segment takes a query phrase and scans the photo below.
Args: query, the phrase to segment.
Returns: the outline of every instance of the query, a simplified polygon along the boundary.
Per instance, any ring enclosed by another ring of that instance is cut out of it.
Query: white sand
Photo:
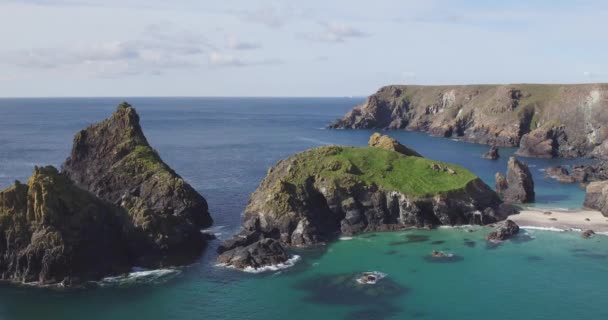
[[[590,229],[596,232],[608,232],[608,217],[604,217],[599,211],[588,210],[584,209],[578,210],[560,210],[548,209],[544,210],[539,208],[524,208],[519,214],[510,216],[508,218],[515,222],[521,227],[529,226],[534,227],[551,228],[565,230],[573,229],[584,230]],[[551,214],[545,214],[545,212],[551,212]]]

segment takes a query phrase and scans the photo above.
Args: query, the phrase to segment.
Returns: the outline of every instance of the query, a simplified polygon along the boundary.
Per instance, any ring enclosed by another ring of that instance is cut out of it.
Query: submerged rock
[[[37,282],[41,285],[62,283],[68,285],[97,280],[105,276],[128,272],[130,268],[129,254],[126,240],[122,232],[127,217],[124,211],[75,186],[66,176],[62,175],[53,167],[36,168],[26,184],[18,183],[0,192],[0,279],[15,282]]]
[[[328,146],[309,150],[280,161],[271,170],[251,197],[245,212],[244,231],[220,248],[220,253],[248,246],[261,239],[274,238],[287,247],[313,245],[330,241],[340,235],[352,235],[369,231],[402,229],[411,226],[419,227],[441,225],[486,224],[504,219],[507,215],[507,207],[503,206],[497,194],[477,177],[463,168],[447,164],[440,165],[450,170],[435,171],[430,166],[437,161],[414,156],[406,156],[395,151],[376,148],[363,148]]]
[[[594,234],[595,236],[595,232],[592,230],[586,230],[581,233],[581,235],[584,239],[591,238]]]
[[[508,239],[519,233],[519,227],[516,223],[511,220],[505,220],[497,225],[494,231],[488,234],[486,238],[489,241],[503,241]]]
[[[414,150],[410,148],[405,146],[396,140],[386,135],[383,135],[379,133],[374,133],[370,138],[368,144],[369,147],[374,147],[383,149],[397,152],[407,156],[411,156],[422,157],[419,153]]]
[[[122,103],[110,118],[79,132],[75,137],[71,155],[63,165],[63,171],[76,185],[109,202],[125,209],[132,221],[134,227],[129,236],[129,243],[138,265],[148,267],[188,263],[200,254],[205,244],[205,238],[199,230],[212,224],[206,200],[166,164],[149,144],[139,123],[139,116],[133,107],[127,103]]]
[[[535,198],[534,184],[531,173],[527,165],[514,157],[510,157],[508,162],[507,175],[506,177],[499,173],[496,174],[496,190],[502,197],[505,202],[517,202],[522,203],[533,202]]]
[[[489,151],[482,155],[482,158],[493,160],[495,160],[499,158],[500,157],[498,148],[494,146],[492,146]]]
[[[605,216],[608,217],[608,181],[597,181],[589,184],[586,188],[586,195],[584,203],[585,207],[593,209],[598,210]]]

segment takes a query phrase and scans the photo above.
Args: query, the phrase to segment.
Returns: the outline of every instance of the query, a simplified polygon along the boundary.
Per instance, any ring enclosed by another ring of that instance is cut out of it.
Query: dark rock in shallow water
[[[476,246],[476,242],[468,239],[465,239],[464,241],[464,245],[470,248],[472,248]]]
[[[502,196],[503,200],[507,202],[513,202],[522,203],[533,202],[535,198],[534,184],[531,173],[527,165],[521,162],[514,157],[510,157],[509,159],[506,177],[499,173],[496,174],[496,190],[498,194]]]
[[[205,244],[205,239],[199,230],[212,224],[212,220],[209,214],[206,200],[168,166],[148,143],[139,124],[139,117],[134,108],[123,102],[111,117],[80,132],[75,136],[73,148],[70,156],[63,165],[63,172],[80,187],[109,202],[124,208],[131,218],[134,227],[129,234],[129,243],[137,265],[149,267],[188,263],[194,260],[201,252]]]
[[[285,262],[289,259],[289,255],[277,240],[267,238],[255,242],[245,247],[236,247],[233,249],[227,250],[218,257],[218,262],[240,269],[250,268],[257,269],[267,266],[271,266],[281,264]]]
[[[19,183],[0,192],[0,279],[15,282],[37,282],[42,285],[62,283],[66,285],[74,285],[89,281],[98,280],[105,276],[123,273],[130,270],[129,252],[122,231],[128,219],[124,211],[74,186],[72,182],[53,167],[35,168],[33,174],[26,184]]]
[[[503,241],[508,239],[519,233],[519,227],[516,223],[511,220],[506,220],[506,221],[499,223],[495,229],[495,230],[488,234],[486,238],[489,241]]]
[[[306,295],[305,299],[312,302],[320,304],[337,305],[350,305],[369,306],[388,305],[389,301],[397,298],[408,293],[409,289],[399,284],[387,277],[380,280],[375,284],[371,285],[365,284],[360,284],[357,280],[362,275],[358,272],[353,274],[319,275],[311,279],[307,279],[300,282],[295,285],[296,289],[303,291]]]
[[[583,238],[587,239],[592,237],[596,233],[592,230],[586,230],[581,233],[582,238]]]
[[[458,262],[464,260],[464,258],[455,254],[441,251],[432,251],[431,253],[425,256],[424,257],[425,260],[429,262],[440,263],[449,263]]]
[[[437,245],[445,243],[445,241],[443,240],[439,240],[435,241],[432,241],[431,244],[433,245]]]
[[[407,241],[407,243],[414,243],[425,242],[429,240],[430,238],[431,237],[427,235],[413,234],[408,234],[406,235]]]
[[[482,154],[482,158],[493,160],[495,160],[499,158],[500,157],[499,153],[499,149],[496,147],[494,146],[490,148],[490,150],[483,155]]]

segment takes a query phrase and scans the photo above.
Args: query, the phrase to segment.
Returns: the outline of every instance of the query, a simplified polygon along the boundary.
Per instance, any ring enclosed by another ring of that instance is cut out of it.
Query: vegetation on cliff
[[[127,103],[121,103],[111,117],[80,132],[75,136],[73,148],[70,156],[63,165],[63,172],[80,187],[91,192],[100,198],[124,208],[131,218],[134,226],[132,237],[132,251],[138,254],[138,264],[142,266],[156,267],[168,264],[178,264],[187,263],[199,255],[205,244],[205,239],[199,230],[212,224],[206,200],[166,164],[149,144],[139,124],[139,116],[133,107]]]
[[[123,211],[77,187],[66,177],[62,175],[53,167],[35,168],[34,173],[26,184],[18,183],[0,192],[0,280],[19,282],[38,282],[42,284],[62,283],[68,285],[74,282],[97,280],[104,276],[126,272],[130,269],[129,256],[123,231],[126,226],[126,216]]]
[[[366,231],[399,229],[414,226],[458,225],[467,224],[488,224],[504,219],[507,213],[496,193],[472,173],[464,168],[420,157],[415,151],[409,156],[390,148],[326,146],[305,151],[278,162],[271,170],[251,197],[245,212],[244,230],[232,240],[226,242],[219,248],[220,262],[242,268],[249,261],[276,261],[274,255],[283,252],[279,250],[264,250],[259,241],[270,238],[277,240],[284,246],[306,246],[329,241],[339,234],[351,235]],[[256,252],[264,257],[255,258]],[[369,144],[374,145],[375,138]]]
[[[574,157],[591,155],[601,157],[608,157],[608,112],[608,84],[552,85],[527,84],[501,85],[425,86],[391,86],[383,87],[361,104],[333,123],[329,127],[340,129],[403,129],[427,132],[435,136],[456,137],[467,141],[497,146],[520,147],[519,153],[524,156],[547,157]]]

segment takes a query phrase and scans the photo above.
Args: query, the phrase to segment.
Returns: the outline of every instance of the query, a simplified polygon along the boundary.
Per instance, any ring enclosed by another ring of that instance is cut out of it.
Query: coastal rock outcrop
[[[386,129],[423,131],[435,136],[454,137],[467,141],[501,147],[520,147],[518,153],[525,156],[546,157],[569,157],[592,156],[608,159],[608,84],[545,85],[533,84],[509,84],[503,85],[418,86],[414,85],[396,85],[383,87],[365,101],[328,127],[336,129]]]
[[[608,165],[604,162],[594,163],[594,164],[568,166],[561,166],[561,165],[550,167],[545,169],[545,175],[548,177],[563,183],[577,183],[586,184],[590,182],[608,180]]]
[[[370,138],[368,144],[369,147],[374,147],[397,152],[407,156],[412,156],[423,157],[419,153],[412,149],[403,145],[400,142],[389,136],[378,133],[374,133]]]
[[[499,158],[500,157],[498,148],[494,146],[492,146],[489,151],[482,155],[482,158],[493,160],[495,160]]]
[[[496,192],[507,202],[517,202],[522,203],[533,202],[535,198],[534,184],[531,172],[526,164],[514,157],[510,157],[508,162],[507,173],[506,177],[499,173],[496,174]]]
[[[586,188],[586,195],[584,203],[584,206],[592,209],[599,210],[604,216],[608,217],[608,181],[596,181],[588,184]]]
[[[42,285],[60,283],[67,284],[98,280],[104,276],[127,272],[130,268],[129,254],[122,230],[125,225],[126,213],[120,209],[75,186],[67,177],[59,173],[57,169],[50,167],[35,168],[33,174],[26,184],[18,183],[0,192],[0,280],[26,283],[37,282]]]
[[[269,238],[277,240],[285,247],[308,246],[328,242],[340,235],[352,235],[367,231],[386,230],[395,230],[413,226],[418,227],[442,225],[487,224],[502,220],[510,213],[510,207],[504,206],[495,192],[472,173],[463,168],[415,156],[406,156],[395,151],[369,147],[365,148],[327,146],[309,150],[280,161],[271,170],[251,197],[245,212],[243,231],[220,248],[220,261],[229,263],[230,258],[256,242]],[[447,170],[433,170],[433,164]]]
[[[503,241],[508,239],[519,233],[519,227],[516,223],[511,220],[506,220],[499,223],[492,232],[487,235],[486,239],[489,241]]]
[[[79,187],[88,191],[100,198],[124,209],[130,217],[134,228],[129,236],[131,248],[138,266],[153,267],[188,263],[200,254],[205,245],[205,238],[200,230],[211,225],[212,220],[209,214],[206,200],[165,163],[161,159],[159,155],[149,144],[139,124],[139,116],[133,107],[127,103],[121,103],[111,117],[76,134],[71,154],[62,167],[63,173]]]

